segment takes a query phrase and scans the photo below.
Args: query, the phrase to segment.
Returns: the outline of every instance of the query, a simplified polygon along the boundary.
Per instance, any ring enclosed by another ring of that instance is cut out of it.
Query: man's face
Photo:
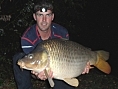
[[[54,17],[54,15],[51,10],[47,10],[47,12],[42,12],[38,11],[34,14],[33,15],[34,18],[37,23],[37,24],[39,28],[39,30],[44,31],[48,31],[46,30],[50,29],[51,23]]]

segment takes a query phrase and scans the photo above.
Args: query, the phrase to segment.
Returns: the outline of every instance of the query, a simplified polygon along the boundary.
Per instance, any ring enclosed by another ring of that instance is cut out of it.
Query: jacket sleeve
[[[69,39],[69,35],[68,30],[64,27],[58,24],[54,23],[53,22],[52,27],[54,34],[55,37],[62,38]]]
[[[65,37],[63,38],[69,39],[69,34],[67,30],[65,28]]]
[[[62,35],[62,38],[69,39],[69,34],[66,28],[62,28],[62,33],[59,35]],[[60,30],[60,29],[59,28],[59,30]]]
[[[34,48],[33,44],[32,44],[28,41],[22,38],[21,39],[21,47],[26,54],[30,53]]]

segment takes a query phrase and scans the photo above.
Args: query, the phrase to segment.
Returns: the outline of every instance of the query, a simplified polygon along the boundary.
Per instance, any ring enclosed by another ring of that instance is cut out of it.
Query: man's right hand
[[[38,79],[44,80],[48,79],[47,78],[45,74],[44,71],[43,71],[39,73],[32,71],[30,72],[35,75],[36,75]],[[52,71],[48,71],[48,74],[50,78],[53,78],[53,72]]]

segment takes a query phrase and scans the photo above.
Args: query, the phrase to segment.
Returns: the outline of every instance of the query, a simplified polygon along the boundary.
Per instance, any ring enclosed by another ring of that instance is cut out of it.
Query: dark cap
[[[38,2],[34,5],[34,9],[33,13],[36,13],[38,11],[43,12],[47,12],[47,10],[51,10],[53,13],[53,6],[51,2],[49,1],[51,0],[39,0],[39,2]]]

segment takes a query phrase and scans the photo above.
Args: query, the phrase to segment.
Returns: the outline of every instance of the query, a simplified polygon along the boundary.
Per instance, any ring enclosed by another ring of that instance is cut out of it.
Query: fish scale
[[[108,60],[109,53],[105,51],[101,50],[97,51],[93,51],[85,47],[80,44],[69,40],[59,39],[49,39],[51,40],[46,40],[38,44],[36,48],[29,54],[27,55],[32,55],[32,57],[27,56],[21,59],[19,59],[18,64],[20,67],[28,70],[32,70],[38,72],[38,73],[46,69],[48,71],[50,68],[52,72],[53,70],[53,75],[55,79],[63,80],[64,81],[69,84],[73,86],[78,86],[79,82],[75,77],[79,76],[84,70],[86,66],[87,62],[90,62],[90,65],[94,65],[96,67],[100,70],[108,74],[111,72],[111,68],[109,64],[105,61]],[[38,61],[36,64],[35,61]]]

